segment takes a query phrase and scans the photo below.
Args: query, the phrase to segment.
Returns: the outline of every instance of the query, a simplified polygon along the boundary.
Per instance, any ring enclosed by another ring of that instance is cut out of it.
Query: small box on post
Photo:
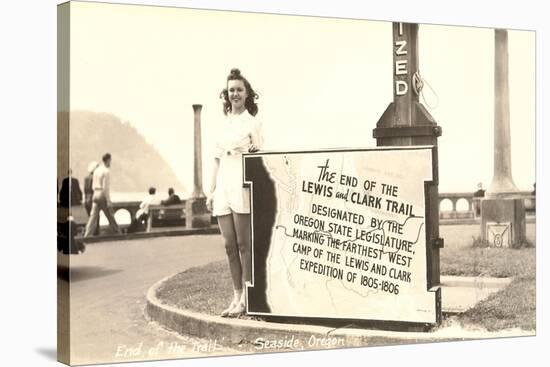
[[[488,241],[491,247],[519,247],[525,243],[525,211],[523,199],[519,198],[499,199],[485,199],[481,201],[481,217],[482,239]],[[501,227],[507,224],[509,228],[510,243],[506,246],[506,242],[504,236],[504,231],[495,231],[499,226]]]
[[[489,222],[486,225],[486,238],[489,243],[490,247],[503,248],[507,248],[511,247],[511,233],[512,231],[510,222],[501,223]]]

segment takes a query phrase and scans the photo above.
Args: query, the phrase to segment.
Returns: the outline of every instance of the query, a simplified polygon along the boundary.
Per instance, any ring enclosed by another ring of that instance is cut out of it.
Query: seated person
[[[81,205],[82,201],[82,192],[80,188],[78,179],[72,177],[72,169],[68,169],[69,176],[63,179],[61,189],[59,193],[59,202],[61,207],[68,208],[71,206]]]
[[[173,205],[181,204],[182,203],[181,200],[177,194],[176,195],[173,188],[169,188],[168,191],[168,197],[166,200],[162,200],[161,203],[161,204],[166,206]]]
[[[144,198],[140,204],[140,209],[136,213],[136,220],[140,222],[147,221],[149,214],[149,205],[160,205],[160,200],[156,194],[156,188],[150,186],[149,191],[149,195]]]

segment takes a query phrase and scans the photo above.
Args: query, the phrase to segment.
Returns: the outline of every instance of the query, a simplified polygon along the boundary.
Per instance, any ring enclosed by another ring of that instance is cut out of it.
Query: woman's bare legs
[[[244,287],[245,282],[251,282],[251,239],[250,218],[250,214],[233,213],[233,219],[235,226],[235,230],[240,257],[241,262],[242,276],[242,283]]]
[[[220,316],[227,316],[235,307],[239,303],[242,296],[243,288],[242,276],[243,275],[239,253],[239,247],[237,243],[237,238],[233,216],[229,213],[228,215],[218,216],[218,223],[225,243],[225,247],[233,285],[234,295],[233,300],[227,309],[222,312]]]
[[[240,260],[240,266],[242,274],[241,284],[243,285],[243,291],[241,294],[240,302],[230,313],[230,315],[237,315],[243,313],[246,309],[245,294],[246,292],[244,288],[246,283],[251,281],[251,249],[250,214],[233,213],[233,219],[236,237],[239,250]]]

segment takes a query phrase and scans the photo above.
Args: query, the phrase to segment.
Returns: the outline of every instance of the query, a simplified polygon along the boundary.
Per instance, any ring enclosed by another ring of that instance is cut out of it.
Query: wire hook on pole
[[[439,98],[433,87],[432,87],[428,81],[421,76],[419,71],[414,73],[412,82],[415,93],[421,97],[424,103],[428,108],[433,110],[437,108],[439,103]],[[429,103],[427,99],[423,90],[425,84],[427,85],[431,92],[431,93],[435,98],[435,102],[433,105]]]

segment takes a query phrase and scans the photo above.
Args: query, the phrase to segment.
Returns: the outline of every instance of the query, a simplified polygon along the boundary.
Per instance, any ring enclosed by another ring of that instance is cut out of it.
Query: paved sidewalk
[[[85,253],[70,257],[71,265],[70,271],[59,269],[58,282],[66,282],[67,276],[71,276],[70,299],[71,363],[76,364],[85,364],[126,362],[138,360],[152,360],[234,354],[239,352],[209,339],[168,331],[159,324],[147,319],[144,314],[146,303],[145,295],[151,285],[168,275],[183,271],[195,266],[201,266],[213,261],[219,261],[226,258],[221,236],[204,236],[165,237],[160,238],[98,243],[89,246]]]
[[[479,302],[487,298],[492,294],[506,287],[512,280],[512,278],[467,277],[455,276],[441,276],[442,302],[442,311],[445,313],[461,313],[471,308]]]

